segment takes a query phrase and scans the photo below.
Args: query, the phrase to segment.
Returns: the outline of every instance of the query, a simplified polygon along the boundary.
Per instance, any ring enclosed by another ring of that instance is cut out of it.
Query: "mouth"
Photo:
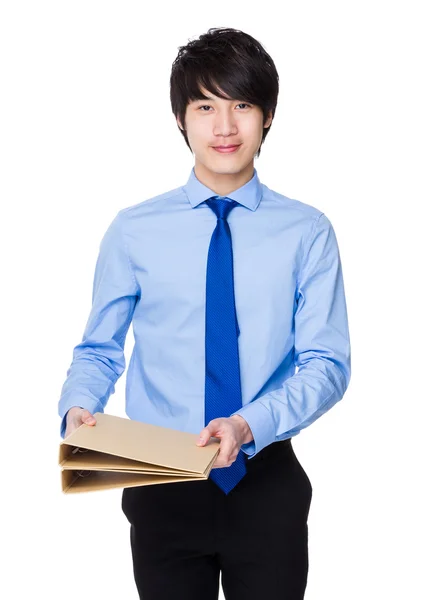
[[[239,145],[219,146],[213,146],[212,148],[216,151],[220,153],[224,153],[226,154],[233,153],[237,151],[241,145],[240,143]]]

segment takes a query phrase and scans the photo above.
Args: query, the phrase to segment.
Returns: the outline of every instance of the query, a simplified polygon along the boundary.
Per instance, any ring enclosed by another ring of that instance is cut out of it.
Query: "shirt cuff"
[[[75,394],[71,400],[63,401],[59,409],[59,414],[62,419],[60,427],[60,434],[63,439],[65,438],[66,424],[67,418],[67,414],[70,408],[75,407],[82,408],[88,410],[92,415],[96,412],[103,412],[103,408],[101,404],[88,396],[79,394]]]
[[[256,400],[254,400],[233,413],[230,416],[237,414],[244,418],[247,422],[252,432],[253,437],[253,441],[241,445],[241,449],[248,455],[249,459],[259,452],[265,447],[275,441],[276,433],[275,426],[271,414],[265,406]]]

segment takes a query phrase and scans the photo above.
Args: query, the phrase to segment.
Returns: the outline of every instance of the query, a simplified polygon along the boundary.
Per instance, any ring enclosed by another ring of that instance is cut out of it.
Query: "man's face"
[[[187,107],[185,116],[187,137],[195,158],[195,165],[216,174],[233,175],[242,172],[253,161],[262,140],[263,126],[268,127],[271,122],[271,114],[264,125],[262,109],[258,106],[247,103],[240,99],[228,100],[213,95],[202,87],[202,92],[210,98],[206,100],[196,100],[189,103]],[[239,145],[234,152],[224,152],[216,151],[215,146]],[[182,128],[181,122],[177,119],[178,125]]]

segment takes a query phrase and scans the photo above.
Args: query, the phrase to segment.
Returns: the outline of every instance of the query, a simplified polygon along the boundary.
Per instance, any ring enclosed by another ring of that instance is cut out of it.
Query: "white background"
[[[310,513],[310,566],[306,600],[438,599],[438,508],[438,275],[438,25],[433,2],[348,1],[241,3],[236,1],[180,3],[75,1],[3,2],[0,15],[1,105],[2,416],[2,488],[0,509],[3,568],[0,593],[3,598],[137,599],[133,577],[128,524],[120,508],[121,490],[63,496],[58,465],[59,423],[57,404],[75,344],[79,343],[91,305],[92,278],[100,239],[118,210],[184,184],[194,161],[172,116],[169,98],[170,69],[179,47],[212,27],[228,26],[241,29],[259,39],[275,61],[280,77],[279,102],[273,125],[255,165],[263,184],[324,211],[335,227],[342,258],[352,346],[352,380],[344,398],[328,413],[294,439],[294,449],[311,480],[314,492]],[[107,412],[124,417],[125,372],[107,406]],[[127,363],[133,344],[131,328],[126,343]]]

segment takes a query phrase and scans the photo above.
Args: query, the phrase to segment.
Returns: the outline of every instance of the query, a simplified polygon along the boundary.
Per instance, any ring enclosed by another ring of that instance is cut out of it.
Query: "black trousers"
[[[247,473],[229,494],[225,494],[211,479],[124,488],[122,495],[122,509],[130,524],[130,538],[134,576],[140,600],[218,600],[220,578],[225,600],[303,600],[307,582],[308,568],[308,516],[312,494],[312,487],[309,479],[294,453],[290,439],[268,445],[250,460],[245,454]]]

